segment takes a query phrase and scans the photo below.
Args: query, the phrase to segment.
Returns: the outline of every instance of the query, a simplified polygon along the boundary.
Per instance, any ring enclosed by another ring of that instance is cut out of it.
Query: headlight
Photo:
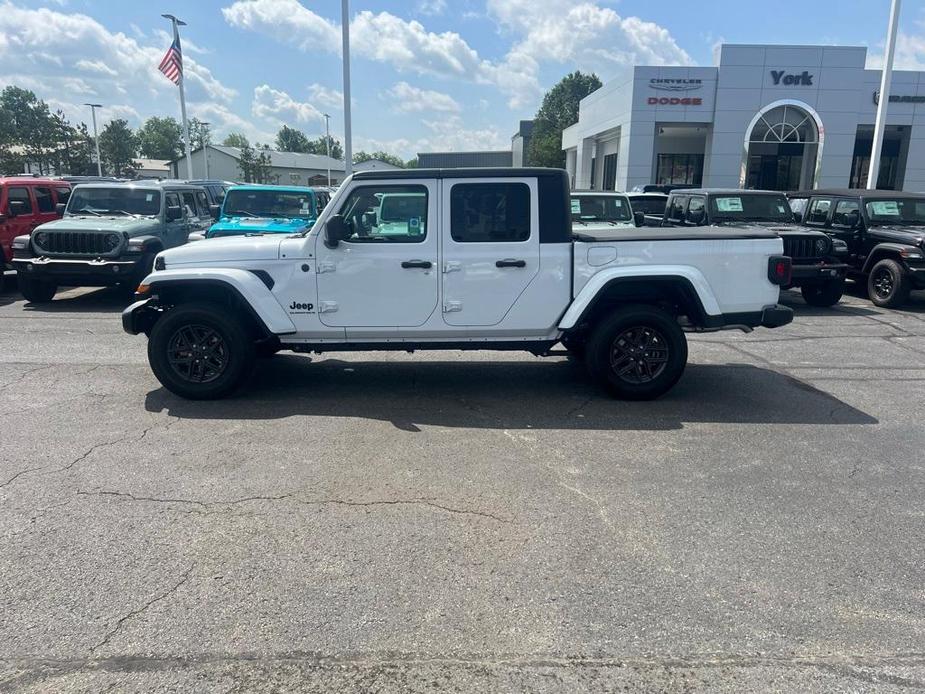
[[[48,232],[37,232],[35,235],[35,240],[36,244],[40,246],[45,247],[48,240]]]
[[[107,246],[111,249],[115,249],[119,245],[121,238],[117,233],[111,233],[106,235],[106,240]]]
[[[826,254],[829,248],[829,243],[828,239],[821,238],[816,240],[815,245],[815,250],[818,255],[822,255]]]
[[[22,235],[14,238],[12,242],[12,250],[27,250],[29,246],[29,235]]]
[[[838,253],[843,252],[847,252],[848,246],[846,242],[840,239],[833,239],[833,247],[834,251]]]

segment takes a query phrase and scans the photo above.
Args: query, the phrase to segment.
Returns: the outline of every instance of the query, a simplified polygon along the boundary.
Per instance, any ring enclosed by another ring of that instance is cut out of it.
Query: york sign
[[[813,86],[813,75],[804,70],[801,74],[789,74],[782,70],[771,70],[770,74],[774,85],[797,86]]]

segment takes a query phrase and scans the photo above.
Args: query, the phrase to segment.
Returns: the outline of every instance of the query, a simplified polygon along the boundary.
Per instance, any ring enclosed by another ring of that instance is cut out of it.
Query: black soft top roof
[[[372,170],[356,172],[353,176],[354,180],[382,180],[416,178],[431,178],[444,179],[493,177],[498,178],[533,177],[549,177],[558,178],[567,177],[567,172],[563,169],[536,167],[480,167],[476,168],[429,168],[386,170]]]
[[[925,199],[925,193],[881,190],[855,189],[845,188],[843,189],[818,189],[799,191],[791,193],[788,196],[797,197],[829,196],[838,197],[860,197],[874,200],[904,198]]]
[[[740,189],[732,188],[695,188],[693,189],[681,189],[672,191],[671,195],[740,195],[745,194],[768,195],[784,195],[781,191],[761,190]]]

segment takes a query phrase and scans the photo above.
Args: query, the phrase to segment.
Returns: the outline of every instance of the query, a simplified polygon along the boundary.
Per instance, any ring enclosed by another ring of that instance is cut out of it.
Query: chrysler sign
[[[696,90],[702,87],[702,79],[664,79],[652,78],[649,83],[650,88],[658,90],[679,92]]]

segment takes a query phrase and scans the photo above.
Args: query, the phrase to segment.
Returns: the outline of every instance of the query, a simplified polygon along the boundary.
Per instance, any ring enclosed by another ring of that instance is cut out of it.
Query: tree
[[[602,86],[600,79],[594,74],[586,74],[576,71],[566,76],[545,95],[542,104],[535,117],[533,131],[528,153],[528,160],[531,165],[565,168],[565,155],[561,145],[562,131],[578,121],[579,104],[581,100]]]
[[[9,173],[21,173],[26,163],[38,165],[39,173],[49,173],[49,156],[57,147],[58,130],[55,119],[44,101],[39,100],[33,92],[14,86],[8,86],[0,94],[0,158],[3,162],[4,169],[15,168]],[[14,153],[13,147],[21,147],[21,153]]]
[[[321,155],[327,155],[327,140],[324,135],[314,140],[310,140],[306,152]],[[342,145],[335,137],[330,137],[330,156],[335,159],[342,160],[344,156]]]
[[[137,137],[128,125],[126,119],[116,119],[107,124],[99,135],[99,142],[103,167],[111,175],[122,177],[131,177],[139,166],[134,160],[137,150]]]
[[[310,143],[309,139],[302,131],[283,125],[278,132],[275,141],[275,146],[278,151],[303,153],[309,151]]]
[[[271,183],[271,160],[268,147],[257,144],[256,149],[252,147],[248,144],[241,148],[241,154],[239,162],[239,168],[246,183],[256,183],[260,184]]]
[[[236,132],[231,132],[225,138],[222,143],[224,146],[240,148],[240,149],[249,148],[250,144],[248,139],[244,134]]]
[[[154,116],[147,119],[137,132],[138,150],[143,157],[154,159],[171,160],[177,160],[183,153],[183,132],[181,124],[173,117],[158,117]]]
[[[366,152],[362,150],[353,155],[353,161],[355,165],[366,161],[375,160],[379,160],[401,168],[405,168],[406,164],[403,160],[396,156],[382,151],[378,151],[371,153]]]
[[[197,118],[193,118],[189,120],[189,125],[191,148],[193,150],[199,149],[211,144],[211,134],[207,124]]]

